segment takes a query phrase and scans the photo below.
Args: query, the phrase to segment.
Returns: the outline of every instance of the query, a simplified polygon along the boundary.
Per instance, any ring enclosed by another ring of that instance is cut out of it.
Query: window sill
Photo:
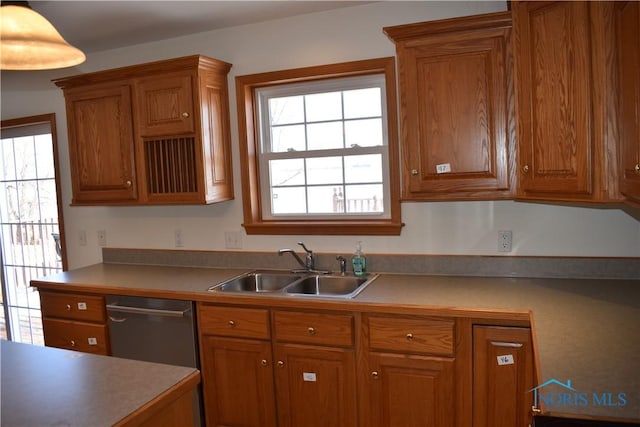
[[[264,222],[248,224],[243,224],[245,230],[248,235],[400,235],[404,224],[400,222],[384,221],[340,221],[339,223],[327,221],[315,221],[303,220],[305,221],[271,222]]]

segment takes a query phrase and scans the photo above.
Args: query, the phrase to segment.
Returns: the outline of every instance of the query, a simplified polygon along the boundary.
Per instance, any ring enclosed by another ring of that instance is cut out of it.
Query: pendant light
[[[68,67],[82,63],[86,58],[84,53],[78,49],[68,44],[49,21],[29,7],[28,2],[19,2],[15,1],[9,2],[3,1],[0,10],[0,70],[41,70]]]

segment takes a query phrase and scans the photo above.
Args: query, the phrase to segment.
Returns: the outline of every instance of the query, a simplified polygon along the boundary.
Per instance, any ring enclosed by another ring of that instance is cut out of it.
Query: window
[[[249,234],[351,234],[356,235],[399,234],[401,226],[398,192],[395,67],[393,58],[377,59],[236,77],[241,147],[241,158],[244,198],[244,226]]]

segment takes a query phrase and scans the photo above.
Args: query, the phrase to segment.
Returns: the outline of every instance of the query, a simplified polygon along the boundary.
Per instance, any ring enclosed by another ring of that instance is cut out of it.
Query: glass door
[[[30,280],[59,272],[66,268],[64,239],[60,203],[59,181],[56,176],[57,166],[57,151],[54,113],[12,120],[3,120],[0,132],[0,277],[2,283],[2,317],[0,321],[0,337],[16,341],[44,345],[39,296],[37,290],[29,286]]]

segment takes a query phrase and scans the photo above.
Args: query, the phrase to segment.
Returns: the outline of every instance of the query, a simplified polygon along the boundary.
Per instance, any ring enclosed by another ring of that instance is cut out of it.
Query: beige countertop
[[[199,380],[199,373],[196,369],[103,356],[0,340],[1,350],[1,424],[6,427],[83,426],[112,426],[155,400],[174,387],[183,387],[187,390],[195,387]]]
[[[640,421],[640,339],[637,331],[640,323],[640,280],[580,279],[540,279],[382,274],[354,299],[349,300],[325,298],[258,295],[251,297],[207,292],[207,287],[248,271],[239,269],[151,266],[116,264],[98,264],[34,281],[32,285],[44,288],[74,290],[89,292],[131,294],[194,300],[247,303],[264,302],[273,307],[304,300],[305,306],[348,309],[353,303],[360,309],[385,311],[394,306],[427,314],[444,313],[450,315],[490,317],[496,313],[519,319],[531,319],[538,362],[539,379],[543,384],[551,379],[566,384],[569,379],[573,388],[586,398],[573,405],[568,402],[546,405],[544,413]],[[565,391],[555,386],[539,390],[547,396]]]

